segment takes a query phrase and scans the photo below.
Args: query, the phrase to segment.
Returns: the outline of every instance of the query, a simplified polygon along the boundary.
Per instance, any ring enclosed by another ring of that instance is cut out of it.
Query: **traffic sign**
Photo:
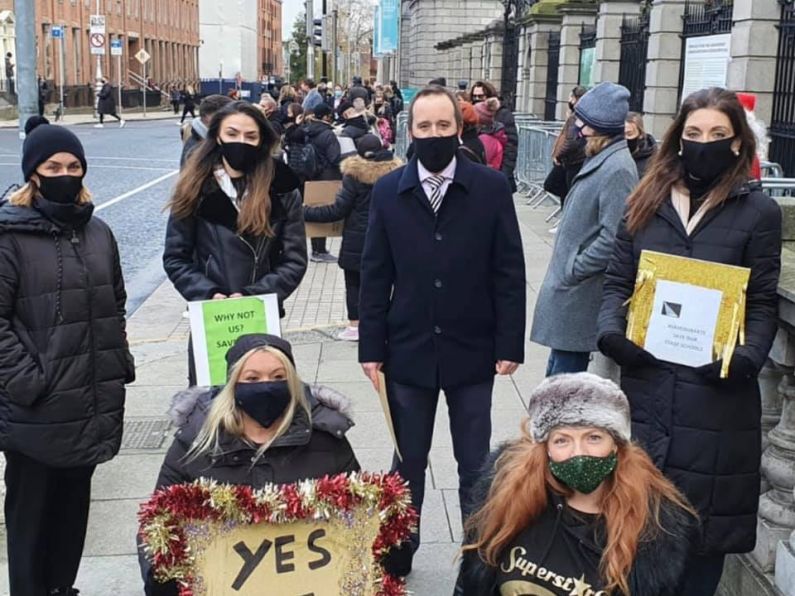
[[[116,56],[121,56],[123,52],[122,49],[122,39],[111,39],[110,45],[111,55]]]
[[[104,35],[106,32],[105,23],[106,23],[104,15],[90,15],[90,34],[98,33]]]
[[[145,64],[151,57],[150,55],[146,50],[142,49],[137,53],[135,54],[135,58],[140,62],[138,63]]]
[[[63,39],[64,33],[63,27],[61,26],[52,26],[50,32],[51,30],[51,37],[54,39]]]
[[[90,53],[93,55],[105,55],[105,37],[104,33],[91,33],[90,38]]]

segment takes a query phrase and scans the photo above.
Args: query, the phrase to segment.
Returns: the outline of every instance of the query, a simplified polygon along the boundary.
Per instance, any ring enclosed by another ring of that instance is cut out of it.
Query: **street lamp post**
[[[99,97],[102,87],[102,68],[101,61],[102,55],[97,54],[95,81],[95,118],[98,118],[98,111]],[[96,15],[100,15],[100,0],[96,0]]]

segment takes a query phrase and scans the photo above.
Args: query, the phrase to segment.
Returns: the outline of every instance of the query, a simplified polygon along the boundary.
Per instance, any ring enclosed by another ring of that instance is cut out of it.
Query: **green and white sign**
[[[227,378],[226,352],[240,336],[255,333],[266,333],[281,336],[277,296],[272,294],[258,296],[193,302],[189,303],[189,314],[197,378],[198,385],[220,385],[225,383]]]
[[[581,50],[580,58],[579,85],[589,89],[594,86],[594,72],[596,59],[595,48],[585,48]]]

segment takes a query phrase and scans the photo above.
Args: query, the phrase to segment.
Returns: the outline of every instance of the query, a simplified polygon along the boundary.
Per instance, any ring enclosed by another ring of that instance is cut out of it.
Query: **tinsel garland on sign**
[[[389,549],[408,539],[412,530],[416,529],[417,515],[411,504],[410,495],[406,482],[397,474],[351,473],[283,485],[267,485],[259,490],[249,486],[220,484],[212,480],[200,479],[192,483],[173,485],[157,491],[148,502],[142,504],[139,513],[139,535],[156,580],[160,582],[175,580],[180,589],[179,596],[194,596],[192,586],[195,554],[190,550],[186,528],[191,522],[206,521],[227,524],[256,524],[262,522],[277,524],[316,520],[330,520],[362,507],[379,511],[380,531],[372,546],[374,558],[380,562]],[[377,596],[405,596],[405,581],[382,572]]]

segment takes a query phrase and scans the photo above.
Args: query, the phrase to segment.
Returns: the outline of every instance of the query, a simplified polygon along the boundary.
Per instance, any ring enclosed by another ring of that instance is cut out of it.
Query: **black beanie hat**
[[[87,164],[83,146],[76,135],[64,127],[50,124],[46,118],[32,117],[26,124],[25,129],[27,134],[23,146],[22,169],[25,182],[29,181],[36,168],[54,154],[64,152],[72,154],[81,162],[84,176],[87,171]],[[29,122],[35,118],[34,124]]]
[[[226,354],[227,367],[228,373],[232,368],[246,353],[256,348],[265,347],[270,347],[280,350],[289,360],[295,367],[295,363],[290,343],[286,340],[277,336],[269,334],[248,334],[239,337]]]

